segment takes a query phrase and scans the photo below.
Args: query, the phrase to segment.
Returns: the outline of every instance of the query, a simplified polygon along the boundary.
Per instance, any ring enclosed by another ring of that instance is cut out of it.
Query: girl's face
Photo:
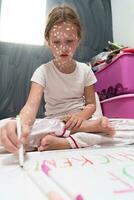
[[[64,64],[72,60],[72,58],[75,52],[80,40],[77,33],[77,27],[73,24],[70,22],[63,22],[57,25],[54,25],[52,29],[50,31],[49,35],[48,44],[50,48],[55,59],[58,63],[60,65]]]

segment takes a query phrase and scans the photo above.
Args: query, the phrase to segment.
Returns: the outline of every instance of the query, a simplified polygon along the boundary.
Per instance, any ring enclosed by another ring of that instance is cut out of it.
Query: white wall
[[[132,47],[134,48],[134,0],[111,0],[112,9],[113,27],[113,36],[114,42],[115,42],[122,45]]]

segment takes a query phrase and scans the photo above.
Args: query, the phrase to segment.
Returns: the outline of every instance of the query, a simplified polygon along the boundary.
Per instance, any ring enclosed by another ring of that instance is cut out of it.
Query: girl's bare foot
[[[115,129],[112,125],[107,117],[101,117],[103,118],[99,119],[98,128],[98,130],[101,130],[99,131],[108,135],[113,136],[115,133]]]
[[[66,139],[67,138],[63,138],[57,137],[53,135],[46,135],[43,139],[42,137],[41,144],[38,149],[39,151],[48,150],[55,150],[66,149],[70,149],[71,147],[69,143]]]

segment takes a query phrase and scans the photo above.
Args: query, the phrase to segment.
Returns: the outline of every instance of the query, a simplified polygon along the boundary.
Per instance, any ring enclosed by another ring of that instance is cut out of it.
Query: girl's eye
[[[72,43],[74,41],[72,40],[67,40],[67,43]]]
[[[58,41],[53,41],[54,44],[60,44],[60,41],[56,40]]]

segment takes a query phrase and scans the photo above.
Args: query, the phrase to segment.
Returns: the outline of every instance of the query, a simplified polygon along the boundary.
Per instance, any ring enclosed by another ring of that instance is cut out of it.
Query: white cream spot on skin
[[[27,115],[31,114],[32,112],[32,110],[26,110],[25,113]]]
[[[32,100],[31,99],[30,104],[34,104],[34,101]]]
[[[28,122],[28,124],[31,124],[32,120],[29,119]]]

